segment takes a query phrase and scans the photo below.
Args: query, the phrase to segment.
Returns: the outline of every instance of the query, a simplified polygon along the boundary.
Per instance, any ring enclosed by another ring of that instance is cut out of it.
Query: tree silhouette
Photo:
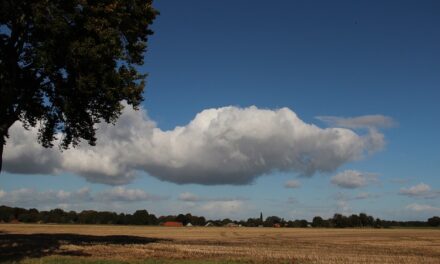
[[[9,128],[17,121],[21,121],[25,128],[38,126],[38,141],[45,147],[52,147],[57,133],[62,133],[60,147],[65,148],[76,145],[83,139],[93,146],[96,141],[94,124],[100,122],[114,123],[122,111],[124,101],[136,108],[143,99],[143,93],[145,75],[138,72],[135,67],[143,64],[148,36],[152,34],[150,26],[158,13],[152,6],[152,0],[24,0],[18,1],[0,0],[0,172],[3,149],[8,137]]]

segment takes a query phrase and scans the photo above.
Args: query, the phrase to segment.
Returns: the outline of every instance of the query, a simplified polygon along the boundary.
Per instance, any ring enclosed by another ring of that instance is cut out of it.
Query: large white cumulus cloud
[[[188,125],[165,131],[161,130],[147,115],[146,110],[135,111],[127,106],[115,126],[103,123],[99,125],[97,147],[91,147],[84,143],[80,147],[61,152],[57,149],[44,149],[36,143],[35,130],[24,131],[18,122],[10,130],[11,136],[5,148],[4,163],[5,170],[18,173],[48,173],[71,172],[82,176],[90,181],[117,185],[129,182],[136,176],[138,171],[144,171],[157,178],[181,184],[187,183],[210,184],[246,184],[252,182],[256,177],[275,171],[292,171],[305,175],[312,175],[317,172],[331,172],[343,164],[360,158],[366,153],[370,153],[381,149],[384,144],[384,136],[377,129],[370,129],[362,136],[347,128],[320,128],[312,124],[307,124],[288,108],[274,110],[260,109],[256,107],[240,108],[231,106],[201,111]]]

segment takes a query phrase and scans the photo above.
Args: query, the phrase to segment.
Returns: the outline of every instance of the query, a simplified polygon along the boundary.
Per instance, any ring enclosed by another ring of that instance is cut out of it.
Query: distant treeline
[[[78,213],[74,211],[65,211],[61,209],[55,209],[48,211],[40,211],[36,209],[28,209],[4,206],[0,206],[0,222],[9,223],[17,222],[30,223],[48,223],[71,224],[102,224],[125,225],[158,225],[165,222],[172,221],[180,222],[184,225],[190,223],[194,226],[205,226],[208,222],[214,226],[224,226],[232,223],[243,226],[252,227],[264,226],[267,227],[333,227],[337,228],[352,227],[374,227],[378,228],[395,226],[400,227],[436,227],[440,226],[440,217],[435,216],[425,221],[392,221],[375,218],[364,213],[357,215],[346,216],[339,214],[335,214],[332,218],[324,219],[319,216],[314,217],[311,223],[306,220],[288,220],[275,216],[270,216],[263,220],[260,218],[250,218],[245,221],[234,221],[228,218],[220,220],[208,220],[201,216],[194,216],[190,214],[183,214],[157,217],[153,214],[148,213],[146,210],[138,210],[132,214],[128,214],[103,211],[86,210]]]

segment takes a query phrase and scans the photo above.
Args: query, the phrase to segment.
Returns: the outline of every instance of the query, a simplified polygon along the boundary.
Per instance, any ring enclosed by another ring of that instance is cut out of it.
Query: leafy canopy
[[[122,101],[137,107],[143,99],[142,93],[145,85],[145,76],[136,70],[136,66],[143,65],[148,36],[152,34],[150,26],[158,13],[152,6],[152,0],[0,0],[0,142],[5,145],[9,127],[19,119],[26,127],[39,125],[39,140],[44,147],[51,147],[57,132],[62,132],[61,146],[66,149],[71,145],[76,146],[82,138],[92,145],[96,142],[94,125],[102,120],[114,123],[123,108]]]

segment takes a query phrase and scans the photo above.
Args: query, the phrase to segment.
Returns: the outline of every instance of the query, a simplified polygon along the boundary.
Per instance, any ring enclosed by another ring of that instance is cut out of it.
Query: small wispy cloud
[[[243,201],[239,200],[232,200],[230,201],[216,201],[208,202],[200,206],[199,209],[200,210],[208,215],[216,214],[227,215],[232,215],[239,212],[243,209],[245,205]]]
[[[199,196],[189,192],[184,192],[179,195],[179,199],[180,201],[193,202],[200,201],[200,197]]]
[[[116,187],[111,189],[107,190],[101,192],[96,195],[95,200],[112,201],[121,202],[125,202],[148,201],[155,201],[168,199],[165,196],[155,195],[148,193],[143,190],[139,189],[128,189],[124,187]]]
[[[155,201],[168,199],[167,197],[151,194],[139,189],[128,189],[124,187],[116,187],[95,193],[92,193],[89,188],[81,188],[77,190],[70,191],[60,190],[51,190],[39,191],[35,189],[24,188],[8,191],[0,190],[0,203],[3,204],[12,206],[33,207],[40,207],[44,206],[69,207],[66,205],[79,204],[86,204],[93,203],[104,204],[112,202],[126,203],[146,201]]]
[[[378,198],[381,196],[377,194],[374,194],[366,192],[362,192],[360,193],[359,193],[353,197],[353,199],[358,200],[362,200],[369,199]]]
[[[432,190],[432,188],[428,185],[422,182],[416,185],[412,186],[408,188],[402,188],[399,192],[400,195],[403,195],[411,197],[420,197],[429,199],[436,198],[440,197],[440,191]]]
[[[343,127],[352,129],[367,128],[387,128],[395,126],[396,122],[390,117],[382,115],[364,115],[366,116],[352,117],[347,118],[335,116],[317,116],[316,118],[330,126],[335,127]]]
[[[178,200],[186,202],[219,202],[238,201],[243,201],[248,200],[248,198],[242,197],[210,197],[202,196],[195,194],[191,192],[184,192],[179,194],[178,199]]]
[[[416,212],[421,213],[421,212],[430,213],[436,213],[440,212],[440,207],[424,204],[413,203],[406,206],[406,209]]]
[[[408,183],[411,179],[412,181],[412,178],[394,178],[390,179],[390,182],[400,184]]]
[[[288,197],[287,202],[289,204],[298,204],[299,203],[298,199],[297,199],[293,197]]]
[[[364,187],[373,182],[377,182],[379,180],[377,179],[378,175],[377,174],[369,173],[362,172],[354,170],[346,170],[337,174],[331,178],[331,183],[339,187],[343,188],[352,189],[357,188]]]
[[[297,188],[301,187],[301,183],[297,180],[290,180],[286,182],[285,182],[284,186],[285,188],[289,188],[294,189],[292,188]]]
[[[93,200],[90,190],[87,188],[83,188],[73,191],[56,190],[37,191],[36,189],[26,188],[15,189],[17,190],[8,191],[0,190],[0,195],[1,203],[6,205],[17,206],[29,207],[33,206],[37,207],[43,205],[54,205],[64,203],[80,203],[89,202]]]

